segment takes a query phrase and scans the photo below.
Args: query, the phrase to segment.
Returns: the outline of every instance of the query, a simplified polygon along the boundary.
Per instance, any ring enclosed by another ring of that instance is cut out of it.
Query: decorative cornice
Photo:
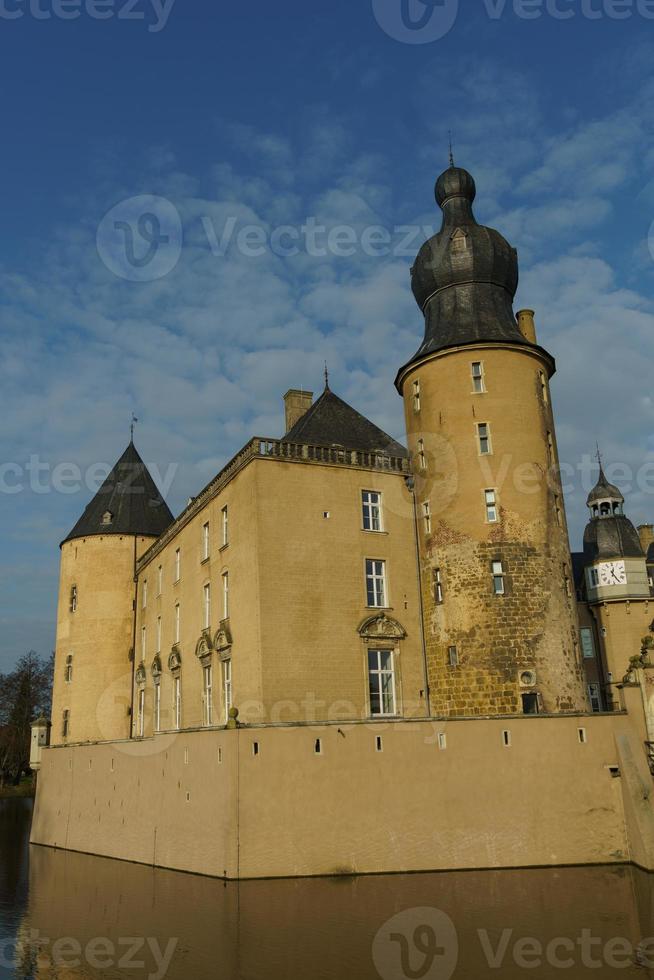
[[[374,640],[400,640],[405,638],[407,634],[402,625],[396,620],[386,616],[383,612],[367,618],[358,626],[358,631],[362,638],[367,642]]]
[[[168,669],[172,671],[180,669],[182,664],[182,658],[181,651],[178,645],[174,644],[168,659]]]

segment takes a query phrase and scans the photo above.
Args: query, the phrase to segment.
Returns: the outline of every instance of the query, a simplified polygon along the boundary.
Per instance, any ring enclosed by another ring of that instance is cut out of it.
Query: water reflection
[[[166,977],[170,980],[380,980],[441,980],[490,977],[653,977],[654,971],[633,964],[630,948],[654,934],[654,877],[628,867],[405,875],[342,879],[311,879],[230,883],[37,847],[30,849],[29,897],[25,905],[25,862],[19,859],[29,812],[0,810],[0,929],[18,931],[20,952],[16,971],[8,974],[20,978]],[[53,964],[54,940],[61,940],[56,956],[65,966]]]

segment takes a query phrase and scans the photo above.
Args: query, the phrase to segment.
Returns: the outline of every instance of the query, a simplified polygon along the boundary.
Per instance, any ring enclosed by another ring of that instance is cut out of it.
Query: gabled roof
[[[378,451],[405,458],[408,454],[406,448],[359,413],[326,387],[322,395],[295,424],[283,438],[284,442],[325,446],[336,446],[351,450]]]
[[[95,535],[131,534],[158,537],[173,521],[173,516],[158,490],[148,470],[131,441],[126,450],[120,458],[65,540]]]

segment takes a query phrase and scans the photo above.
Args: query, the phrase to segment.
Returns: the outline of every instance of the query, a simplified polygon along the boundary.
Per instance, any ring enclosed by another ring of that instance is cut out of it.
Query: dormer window
[[[113,515],[110,511],[106,511],[102,516],[102,525],[110,525],[113,520]]]
[[[452,252],[459,253],[467,250],[467,237],[464,231],[460,228],[457,228],[451,237],[451,248]]]

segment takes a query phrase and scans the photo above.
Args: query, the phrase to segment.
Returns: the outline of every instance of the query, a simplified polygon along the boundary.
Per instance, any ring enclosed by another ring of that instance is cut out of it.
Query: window
[[[208,522],[203,525],[202,534],[202,559],[205,560],[209,558],[210,552],[210,526]]]
[[[159,732],[161,727],[161,686],[160,682],[155,681],[154,690],[154,728],[155,732]]]
[[[591,628],[581,628],[580,632],[582,652],[584,659],[593,659],[595,656],[595,650],[594,646],[593,633]]]
[[[147,641],[147,635],[146,626],[142,626],[141,633],[141,660],[145,661],[146,657]]]
[[[542,398],[545,405],[549,405],[549,397],[548,392],[547,379],[545,373],[541,371],[539,373],[539,377],[541,389]]]
[[[447,737],[445,733],[439,733],[438,740],[439,750],[446,750],[447,746]]]
[[[211,621],[211,591],[210,584],[205,584],[203,591],[203,628],[209,628]]]
[[[182,717],[181,680],[181,677],[178,675],[174,677],[173,684],[173,708],[174,726],[178,731],[181,727]]]
[[[540,714],[539,696],[538,693],[530,692],[521,694],[523,714],[531,715]]]
[[[145,725],[145,689],[140,689],[138,693],[138,703],[137,726],[137,733],[138,737],[144,737]]]
[[[601,712],[602,708],[601,699],[601,691],[600,684],[596,682],[588,683],[588,694],[591,707],[591,710],[595,713]]]
[[[431,532],[432,527],[431,522],[431,517],[430,504],[428,500],[422,504],[423,510],[423,516],[425,532],[428,536]]]
[[[213,722],[213,669],[211,665],[206,665],[203,669],[203,694],[204,716],[204,726],[211,726]]]
[[[486,520],[490,523],[497,522],[498,518],[497,508],[496,493],[494,489],[486,489],[485,492]]]
[[[162,617],[158,615],[156,625],[156,652],[158,655],[161,651],[162,627]]]
[[[502,561],[497,560],[492,562],[493,591],[495,595],[505,595],[505,583],[504,570]]]
[[[443,602],[444,592],[443,593],[442,575],[440,567],[433,570],[433,587],[434,601],[439,604]]]
[[[70,593],[70,597],[69,608],[72,613],[76,612],[78,603],[78,596],[77,585],[72,585]]]
[[[485,390],[483,365],[482,362],[473,362],[471,366],[473,393],[483,393]]]
[[[565,592],[568,597],[572,597],[572,592],[570,576],[569,576],[567,564],[563,562],[562,569],[564,584]]]
[[[419,438],[417,445],[417,449],[418,465],[419,469],[423,471],[427,469],[427,465],[424,440]]]
[[[221,511],[222,531],[222,543],[223,547],[229,544],[229,520],[228,507],[224,506]]]
[[[502,733],[502,739],[504,747],[511,747],[512,743],[511,732],[508,730],[504,730]]]
[[[381,493],[372,491],[362,491],[363,529],[367,531],[382,531]]]
[[[101,523],[106,526],[111,524],[113,520],[113,514],[107,510],[102,516]]]
[[[229,573],[225,571],[222,575],[223,597],[223,619],[227,619],[229,616]]]
[[[556,517],[558,526],[561,527],[563,526],[563,519],[562,512],[560,504],[560,499],[559,495],[555,493],[554,496],[554,500]]]
[[[231,660],[225,660],[222,665],[223,675],[223,687],[225,710],[225,718],[226,724],[229,720],[229,712],[232,705],[232,665]]]
[[[145,609],[147,606],[147,598],[148,584],[147,579],[143,581],[142,588],[142,609]]]
[[[178,582],[180,580],[181,572],[181,548],[177,548],[175,554],[175,582]]]
[[[589,583],[591,587],[599,587],[599,574],[597,568],[591,568],[588,572]]]
[[[548,461],[551,466],[554,462],[554,447],[552,433],[549,431],[547,431],[547,441]]]
[[[459,660],[458,655],[458,651],[456,646],[453,645],[448,647],[448,662],[450,667],[454,667],[458,666]]]
[[[477,425],[479,444],[479,451],[481,455],[491,454],[492,450],[491,448],[490,427],[488,423],[482,423]]]
[[[163,579],[163,567],[158,565],[157,580],[157,594],[159,597],[162,593]]]
[[[180,640],[180,632],[181,616],[180,605],[178,602],[175,606],[174,619],[174,642],[179,644]]]
[[[395,687],[393,660],[393,652],[389,650],[369,650],[368,655],[370,707],[372,716],[390,716],[396,714]]]
[[[366,559],[366,571],[367,603],[369,607],[385,607],[386,603],[385,561],[378,560]]]
[[[418,379],[413,382],[413,409],[415,413],[420,412],[421,404],[420,383]]]
[[[63,711],[62,720],[62,737],[67,738],[69,734],[69,725],[70,713],[68,709]]]
[[[65,676],[65,683],[69,684],[72,682],[73,674],[73,656],[69,655],[66,659]]]

